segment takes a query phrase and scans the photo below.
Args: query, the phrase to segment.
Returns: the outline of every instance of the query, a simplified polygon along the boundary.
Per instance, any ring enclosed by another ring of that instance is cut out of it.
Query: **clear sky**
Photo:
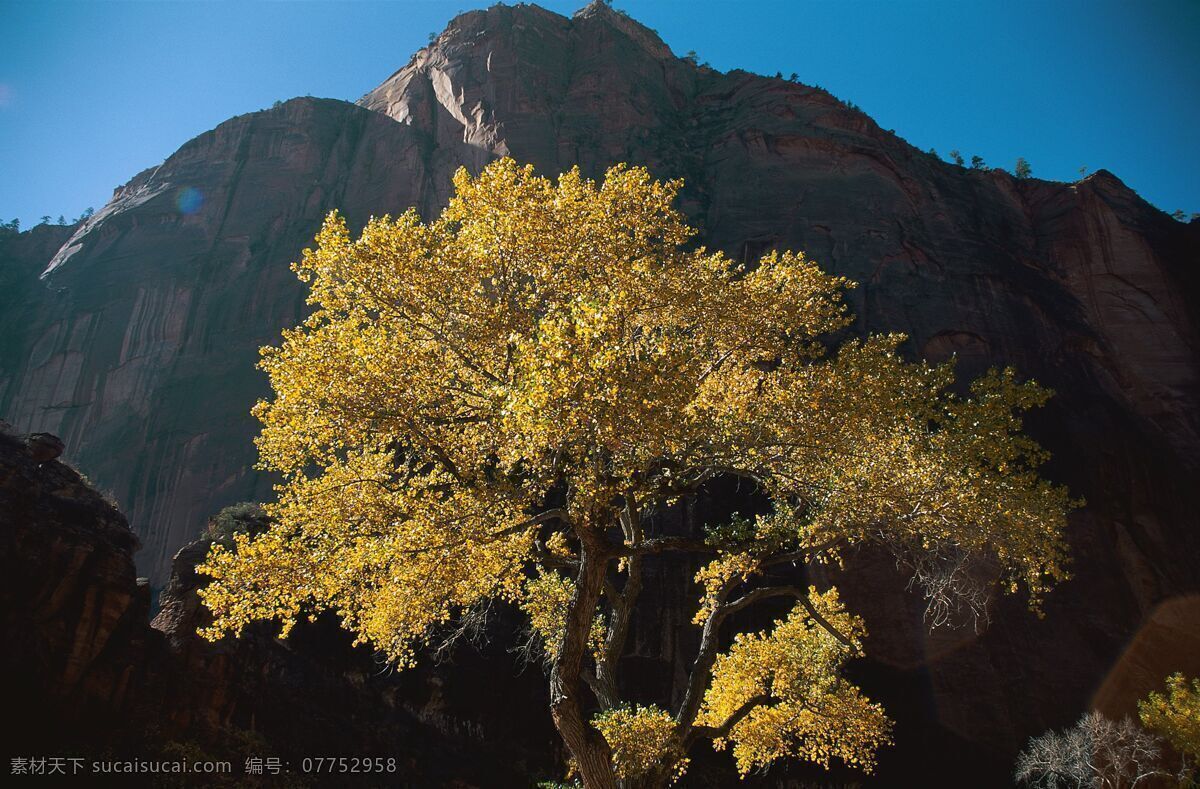
[[[1200,0],[997,0],[824,0],[616,0],[615,5],[658,32],[679,55],[693,49],[716,69],[792,73],[855,104],[918,147],[980,155],[991,165],[1011,168],[1017,156],[1025,156],[1037,177],[1074,181],[1081,167],[1110,169],[1160,209],[1200,213]],[[0,219],[32,224],[42,215],[75,217],[87,206],[101,207],[117,186],[224,119],[301,94],[355,100],[398,68],[457,12],[475,7],[469,0],[395,0],[391,2],[126,2],[43,0],[0,0]],[[569,15],[586,1],[543,0],[542,6]]]

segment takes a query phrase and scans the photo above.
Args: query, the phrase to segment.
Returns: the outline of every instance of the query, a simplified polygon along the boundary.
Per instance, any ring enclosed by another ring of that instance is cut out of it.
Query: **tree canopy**
[[[455,619],[499,599],[525,610],[548,664],[552,716],[587,786],[660,785],[687,768],[687,754],[701,738],[730,749],[742,773],[788,757],[872,767],[875,750],[889,740],[890,720],[840,672],[862,649],[865,628],[830,588],[818,590],[796,569],[791,584],[774,582],[778,569],[841,561],[848,547],[871,541],[903,557],[923,585],[935,620],[997,579],[1008,592],[1023,587],[1034,603],[1064,574],[1067,491],[1038,478],[1045,453],[1021,431],[1020,411],[1044,403],[1047,391],[996,370],[956,394],[952,366],[904,361],[899,333],[850,340],[832,349],[827,337],[851,323],[841,295],[853,283],[825,273],[801,253],[773,252],[747,266],[693,244],[695,232],[673,206],[681,182],[657,182],[644,169],[616,166],[597,184],[573,169],[552,182],[505,158],[473,176],[461,169],[454,178],[455,194],[440,217],[426,223],[414,212],[371,220],[356,240],[335,213],[294,268],[311,290],[312,315],[262,354],[274,395],[257,405],[261,467],[283,474],[268,531],[214,547],[203,570],[212,579],[201,595],[216,617],[208,637],[238,632],[253,619],[277,619],[285,632],[306,612],[332,609],[357,636],[406,667]],[[676,708],[625,698],[619,672],[647,561],[701,562],[696,579],[699,650]],[[771,503],[771,513],[683,535],[665,533],[663,513],[728,476],[745,480]],[[728,635],[740,612],[765,600],[789,601],[792,611],[761,632]],[[979,558],[989,577],[962,569]]]
[[[1140,720],[1146,728],[1163,737],[1183,760],[1180,774],[1196,776],[1200,758],[1200,679],[1188,679],[1180,672],[1166,678],[1166,693],[1152,692],[1137,704]]]

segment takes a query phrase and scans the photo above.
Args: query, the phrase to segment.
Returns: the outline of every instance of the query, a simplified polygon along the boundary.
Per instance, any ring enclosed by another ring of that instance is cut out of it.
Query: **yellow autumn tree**
[[[1178,775],[1181,785],[1195,785],[1200,775],[1200,678],[1187,679],[1181,672],[1166,677],[1166,693],[1154,691],[1137,703],[1140,721],[1149,730],[1163,737],[1182,760]]]
[[[830,590],[809,587],[803,567],[833,561],[858,542],[886,546],[911,566],[935,613],[980,600],[979,574],[964,570],[976,558],[1007,591],[1023,587],[1034,601],[1064,573],[1067,494],[1036,474],[1045,454],[1021,432],[1020,411],[1043,403],[1048,393],[1004,370],[976,380],[968,397],[952,391],[952,368],[904,361],[896,351],[905,338],[894,333],[828,346],[827,336],[851,322],[841,295],[851,282],[825,273],[800,253],[772,253],[747,266],[689,243],[695,234],[673,205],[680,182],[655,182],[644,169],[616,166],[599,185],[573,170],[552,181],[505,159],[473,177],[463,170],[454,177],[455,194],[440,217],[425,223],[415,212],[372,220],[355,240],[334,213],[294,269],[311,289],[312,315],[262,356],[274,393],[254,410],[265,426],[257,442],[263,468],[283,474],[269,532],[214,548],[202,571],[212,578],[202,595],[215,617],[208,637],[238,632],[253,619],[278,620],[285,632],[306,612],[333,610],[356,635],[405,667],[457,619],[499,599],[525,610],[548,660],[551,715],[587,787],[661,786],[681,774],[700,739],[730,750],[742,773],[788,757],[872,767],[875,750],[890,739],[886,714],[840,674],[845,662],[861,654],[865,627]],[[620,671],[647,561],[702,562],[697,578],[699,646],[681,703],[673,710],[624,698]],[[664,513],[729,477],[739,479],[770,503],[771,514],[674,536],[664,533]],[[741,612],[767,600],[792,610],[765,630],[732,636]]]

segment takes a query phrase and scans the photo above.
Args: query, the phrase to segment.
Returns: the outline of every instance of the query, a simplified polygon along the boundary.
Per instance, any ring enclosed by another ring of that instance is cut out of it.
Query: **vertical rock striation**
[[[188,143],[161,166],[139,174],[47,257],[42,253],[40,272],[28,263],[34,251],[15,250],[12,276],[23,297],[0,310],[1,410],[16,425],[55,432],[77,451],[73,459],[122,502],[144,543],[138,562],[158,588],[165,582],[174,550],[192,539],[216,506],[269,494],[270,487],[254,470],[252,402],[266,393],[265,378],[254,371],[258,348],[277,339],[280,328],[297,323],[303,312],[304,293],[287,266],[316,232],[325,214],[336,207],[360,224],[373,212],[398,211],[412,205],[431,207],[419,136],[403,125],[345,102],[297,98],[273,110],[237,117]]]

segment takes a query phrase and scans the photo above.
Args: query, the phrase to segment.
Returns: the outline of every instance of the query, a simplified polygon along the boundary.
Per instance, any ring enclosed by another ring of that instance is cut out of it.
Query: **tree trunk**
[[[600,597],[608,560],[600,544],[581,539],[580,568],[575,587],[575,593],[568,612],[565,633],[558,657],[551,670],[550,683],[551,711],[555,725],[577,765],[586,789],[618,789],[612,768],[609,748],[605,740],[586,720],[584,714],[585,687],[582,677],[583,664],[592,624]]]
[[[633,778],[624,780],[619,783],[620,789],[666,789],[670,784],[670,772],[663,769],[658,769],[646,774]]]

